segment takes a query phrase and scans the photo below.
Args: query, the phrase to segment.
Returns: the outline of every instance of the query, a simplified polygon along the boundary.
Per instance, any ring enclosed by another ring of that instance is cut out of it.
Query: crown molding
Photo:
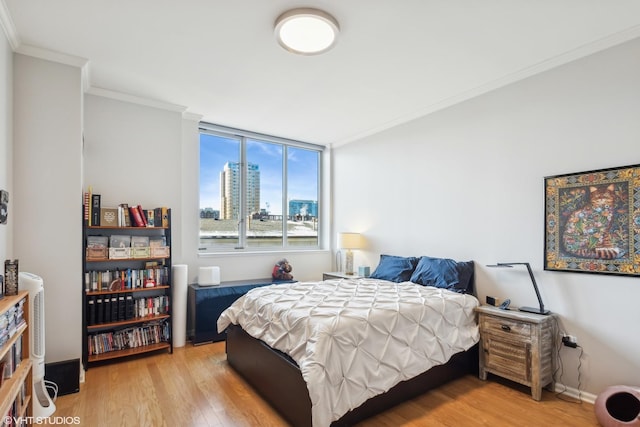
[[[86,94],[98,96],[140,105],[166,110],[180,113],[184,115],[187,107],[166,102],[141,97],[134,95],[118,92],[112,90],[96,87],[89,87],[89,89],[85,92]]]
[[[13,50],[17,53],[62,64],[80,68],[84,67],[89,63],[88,59],[76,56],[58,52],[30,45],[21,44]]]
[[[202,120],[203,116],[203,115],[198,114],[186,111],[182,114],[183,119],[196,122],[200,122]]]
[[[334,148],[378,133],[449,107],[527,78],[566,64],[634,39],[640,37],[640,24],[629,28],[563,53],[534,65],[504,76],[503,77],[459,93],[406,115],[398,117],[375,127],[332,143]]]
[[[15,51],[20,44],[20,41],[14,24],[8,9],[4,0],[0,0],[0,25],[3,29],[11,48]]]
[[[80,69],[82,86],[83,91],[86,92],[90,86],[90,63],[88,59],[58,52],[29,45],[21,44],[13,49],[15,53],[66,65]]]

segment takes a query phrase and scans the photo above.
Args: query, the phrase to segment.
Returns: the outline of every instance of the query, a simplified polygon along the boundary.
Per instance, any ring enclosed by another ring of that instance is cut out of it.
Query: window
[[[292,248],[319,248],[320,209],[321,157],[323,147],[305,143],[207,124],[200,123],[200,218],[199,253],[226,251],[257,250],[274,250]]]

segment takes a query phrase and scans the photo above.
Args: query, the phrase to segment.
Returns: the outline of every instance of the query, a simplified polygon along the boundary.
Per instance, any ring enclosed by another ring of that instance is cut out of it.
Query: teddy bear
[[[276,263],[273,269],[272,274],[272,278],[278,280],[289,280],[293,279],[293,275],[291,274],[292,268],[287,259],[283,258]]]

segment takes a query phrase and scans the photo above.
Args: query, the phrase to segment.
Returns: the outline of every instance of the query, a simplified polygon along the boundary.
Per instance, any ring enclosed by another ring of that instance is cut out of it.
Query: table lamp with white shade
[[[345,274],[352,275],[354,274],[353,249],[361,249],[363,246],[363,242],[362,235],[358,233],[348,232],[339,232],[337,239],[337,247],[341,249],[346,249],[345,258]]]

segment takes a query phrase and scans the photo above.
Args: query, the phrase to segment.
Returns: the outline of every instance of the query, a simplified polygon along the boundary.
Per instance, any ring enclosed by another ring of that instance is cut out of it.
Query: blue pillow
[[[401,282],[409,281],[418,262],[418,257],[405,257],[381,254],[379,263],[375,270],[370,277],[373,278],[400,283]]]
[[[451,259],[436,258],[424,256],[420,258],[416,268],[412,274],[410,280],[415,283],[422,285],[448,289],[460,293],[473,293],[473,287],[474,265],[473,261],[463,262],[457,262]]]

